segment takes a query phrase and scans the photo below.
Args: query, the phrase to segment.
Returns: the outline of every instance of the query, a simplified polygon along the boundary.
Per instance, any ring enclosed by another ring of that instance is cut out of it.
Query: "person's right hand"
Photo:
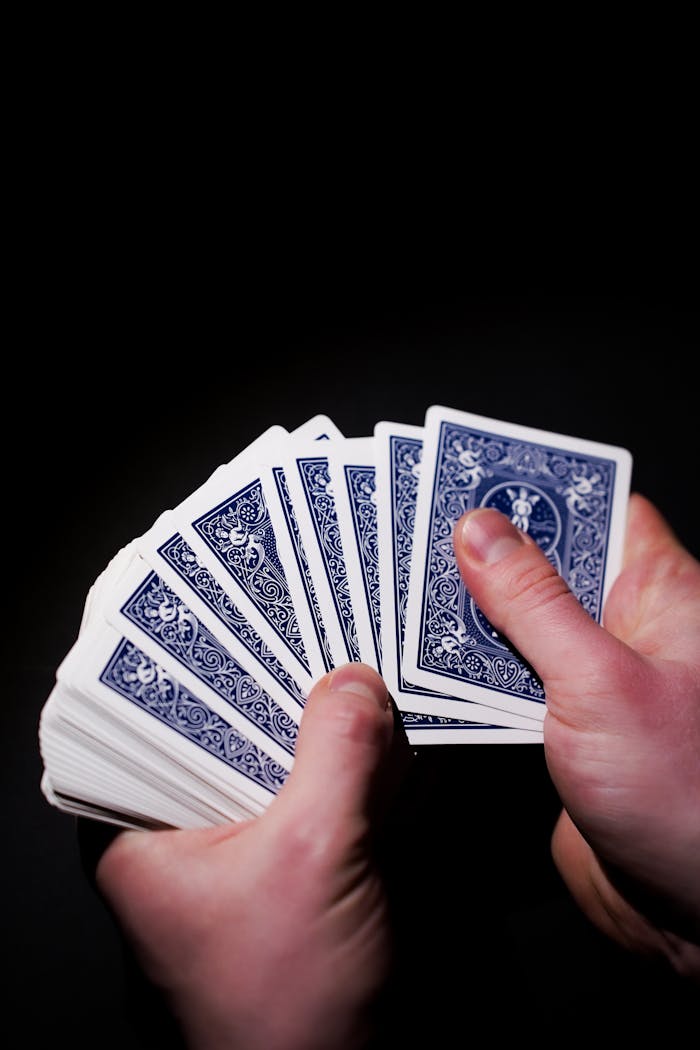
[[[395,778],[406,760],[405,740],[394,732],[394,715],[386,687],[375,671],[361,664],[338,667],[318,682],[310,694],[302,717],[294,767],[282,791],[260,818],[243,823],[193,829],[120,833],[102,856],[96,870],[97,884],[132,944],[147,977],[164,992],[190,1046],[210,1050],[239,1046],[251,1050],[346,1050],[364,1045],[373,1025],[375,1005],[390,967],[390,936],[383,883],[373,861],[373,839]]]
[[[543,681],[547,699],[544,733],[548,767],[565,807],[553,837],[553,856],[569,889],[586,914],[609,935],[634,950],[665,955],[679,972],[700,977],[700,565],[679,543],[654,507],[639,495],[631,497],[624,567],[607,600],[604,629],[590,618],[535,543],[495,510],[471,510],[457,525],[453,542],[464,582],[487,617],[529,661]]]

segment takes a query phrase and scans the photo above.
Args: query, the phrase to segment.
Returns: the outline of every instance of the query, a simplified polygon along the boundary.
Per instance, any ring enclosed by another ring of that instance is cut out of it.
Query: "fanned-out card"
[[[605,598],[621,566],[632,457],[624,449],[434,406],[426,414],[425,439],[417,502],[402,669],[407,681],[454,696],[454,715],[465,708],[458,701],[470,701],[542,721],[545,713],[545,693],[534,671],[488,621],[462,583],[454,554],[453,531],[461,515],[473,507],[496,508],[532,537],[561,574],[582,605],[596,620],[601,621]]]
[[[178,595],[200,623],[207,627],[227,651],[262,685],[266,692],[298,722],[304,707],[305,697],[300,687],[210,571],[178,531],[171,512],[163,513],[149,531],[135,542],[136,547],[144,560],[174,593]]]
[[[103,601],[104,616],[113,627],[163,667],[222,717],[229,721],[286,769],[291,769],[299,724],[280,706],[192,612],[179,595],[173,591],[137,554],[128,570],[123,573]]]
[[[313,678],[317,679],[334,667],[334,658],[321,607],[288,482],[290,448],[312,444],[318,452],[326,455],[331,447],[344,440],[341,432],[328,416],[316,415],[297,428],[286,438],[279,438],[268,453],[266,465],[262,467],[260,476],[264,498],[277,542],[277,551],[282,564],[297,616],[305,647],[310,659]]]
[[[310,575],[320,611],[333,665],[361,660],[335,501],[335,494],[329,467],[330,442],[308,438],[292,440],[280,465],[283,469],[291,505],[304,549]]]
[[[377,536],[377,509],[374,449],[374,438],[350,438],[333,444],[329,447],[329,470],[341,543],[343,552],[360,659],[381,673],[380,605],[379,564]]]
[[[626,450],[438,407],[428,410],[424,428],[379,422],[373,438],[346,439],[327,416],[315,416],[291,433],[275,425],[212,474],[199,489],[116,555],[88,593],[78,639],[57,671],[56,684],[42,711],[40,734],[44,796],[62,810],[131,827],[197,827],[259,816],[281,789],[292,766],[305,696],[320,675],[347,661],[362,660],[380,669],[395,700],[411,743],[541,743],[546,697],[535,672],[485,617],[460,580],[452,537],[460,515],[471,508],[495,508],[537,543],[590,615],[600,622],[606,596],[620,568],[632,461]]]
[[[49,797],[67,811],[88,813],[107,820],[109,811],[116,811],[115,821],[138,826],[144,823],[172,826],[196,826],[239,819],[261,812],[281,787],[287,771],[135,645],[112,628],[92,618],[57,672],[57,684],[42,712],[40,737],[46,772],[42,786]]]
[[[306,695],[323,663],[320,653],[310,656],[305,647],[299,620],[304,611],[295,608],[277,547],[277,539],[263,491],[260,476],[272,448],[280,438],[288,440],[288,433],[281,427],[271,427],[228,465],[215,472],[209,480],[174,510],[173,517],[177,530],[269,648],[273,651]],[[306,637],[312,638],[311,630],[306,630]]]
[[[379,576],[379,614],[375,630],[381,637],[381,671],[390,691],[402,713],[403,722],[411,743],[542,743],[541,725],[533,720],[471,702],[459,701],[441,692],[412,684],[406,679],[403,668],[403,654],[416,506],[424,433],[424,428],[390,422],[380,422],[375,427],[374,454],[376,458],[376,478],[372,490],[376,500],[376,522],[378,547],[377,568]],[[359,561],[368,563],[368,590],[373,590],[371,561],[369,557]],[[363,546],[370,553],[374,547],[366,538]],[[456,702],[463,718],[454,717]],[[362,480],[372,484],[368,476]]]

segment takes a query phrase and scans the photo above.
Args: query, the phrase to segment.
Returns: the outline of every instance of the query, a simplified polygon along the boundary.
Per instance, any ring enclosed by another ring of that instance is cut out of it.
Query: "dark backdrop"
[[[45,260],[51,279],[29,315],[29,337],[16,344],[16,378],[6,386],[6,398],[21,410],[5,441],[6,576],[13,581],[6,638],[11,672],[2,765],[4,948],[10,971],[10,1005],[36,1031],[74,1046],[159,1045],[142,1002],[130,1009],[119,937],[82,872],[73,820],[51,809],[40,794],[36,726],[56,668],[75,637],[86,591],[113,553],[272,423],[292,429],[314,413],[327,412],[347,436],[366,435],[380,418],[418,424],[433,403],[628,447],[634,455],[634,486],[657,502],[685,542],[697,553],[697,383],[688,366],[697,354],[698,313],[687,278],[616,267],[602,250],[564,281],[553,258],[548,281],[534,280],[526,253],[497,269],[500,241],[479,266],[402,239],[387,253],[356,235],[351,254],[322,234],[310,246],[301,219],[293,237],[264,238],[251,256],[217,243],[217,263],[170,240],[157,251],[132,247],[107,269],[89,236],[82,239],[79,262],[57,250]],[[690,991],[664,973],[610,947],[581,921],[552,867],[548,844],[558,805],[538,747],[458,746],[420,749],[400,814],[385,843],[401,941],[401,960],[386,1046],[425,1039],[436,1045],[453,1029],[469,1044],[471,1024],[487,1025],[494,1038],[604,1031],[608,1020],[620,1031],[682,1030],[692,1008]]]

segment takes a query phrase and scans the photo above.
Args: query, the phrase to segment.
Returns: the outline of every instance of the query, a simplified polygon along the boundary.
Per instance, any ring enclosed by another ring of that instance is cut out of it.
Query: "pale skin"
[[[700,607],[700,565],[682,548],[652,504],[636,494],[630,501],[624,565],[606,604],[603,629],[585,613],[531,539],[509,528],[492,512],[475,511],[458,525],[455,547],[464,581],[488,617],[532,663],[544,682],[548,702],[544,733],[547,764],[564,806],[553,837],[553,857],[568,887],[585,913],[607,934],[636,951],[665,955],[680,972],[700,976]],[[496,549],[486,565],[464,540],[487,531]]]
[[[371,859],[371,842],[386,795],[389,769],[399,747],[385,685],[371,668],[350,664],[327,675],[311,692],[302,722],[294,771],[283,791],[262,817],[248,824],[195,831],[124,833],[108,848],[97,868],[98,883],[132,941],[147,975],[166,992],[191,1046],[211,1050],[227,1047],[274,1050],[337,1050],[362,1046],[371,1029],[371,1006],[388,973],[390,954],[384,891]],[[607,601],[604,627],[598,627],[582,609],[536,545],[496,511],[480,510],[465,516],[455,530],[455,551],[465,583],[496,628],[508,637],[538,672],[546,689],[545,749],[549,770],[565,807],[553,835],[553,857],[574,898],[596,926],[631,950],[664,957],[681,974],[700,979],[700,565],[682,548],[652,505],[636,495],[631,499],[624,567]]]

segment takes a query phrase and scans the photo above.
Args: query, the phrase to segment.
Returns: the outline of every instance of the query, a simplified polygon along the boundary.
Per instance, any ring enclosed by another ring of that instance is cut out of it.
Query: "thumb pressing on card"
[[[665,955],[680,972],[700,974],[700,843],[697,819],[700,779],[697,757],[700,746],[700,564],[683,548],[655,507],[638,495],[630,498],[624,566],[611,591],[604,613],[606,627],[597,626],[535,543],[497,511],[482,508],[464,515],[455,528],[454,547],[464,584],[496,629],[504,634],[543,679],[547,703],[544,738],[548,766],[565,808],[553,837],[554,860],[575,899],[598,927],[628,946]]]
[[[479,509],[462,516],[455,530],[454,546],[461,575],[467,588],[496,629],[507,637],[543,681],[550,713],[583,729],[599,725],[601,720],[618,720],[619,712],[599,703],[602,682],[606,693],[621,672],[628,677],[630,663],[636,662],[636,654],[598,625],[582,607],[565,582],[534,541],[514,526],[506,516],[493,509]]]
[[[293,768],[283,791],[271,807],[273,818],[296,823],[312,820],[320,841],[329,834],[341,851],[364,839],[369,831],[375,814],[382,808],[394,732],[393,710],[386,686],[378,674],[367,665],[352,663],[337,668],[320,680],[311,691],[303,714]]]
[[[282,791],[258,820],[212,828],[121,835],[101,860],[97,880],[134,944],[148,976],[166,992],[192,1048],[241,1046],[271,1050],[316,1050],[365,1045],[376,997],[389,971],[390,947],[385,895],[368,847],[377,804],[381,802],[395,734],[392,709],[385,684],[372,668],[354,663],[335,670],[321,680],[310,693],[302,719],[293,769]]]

